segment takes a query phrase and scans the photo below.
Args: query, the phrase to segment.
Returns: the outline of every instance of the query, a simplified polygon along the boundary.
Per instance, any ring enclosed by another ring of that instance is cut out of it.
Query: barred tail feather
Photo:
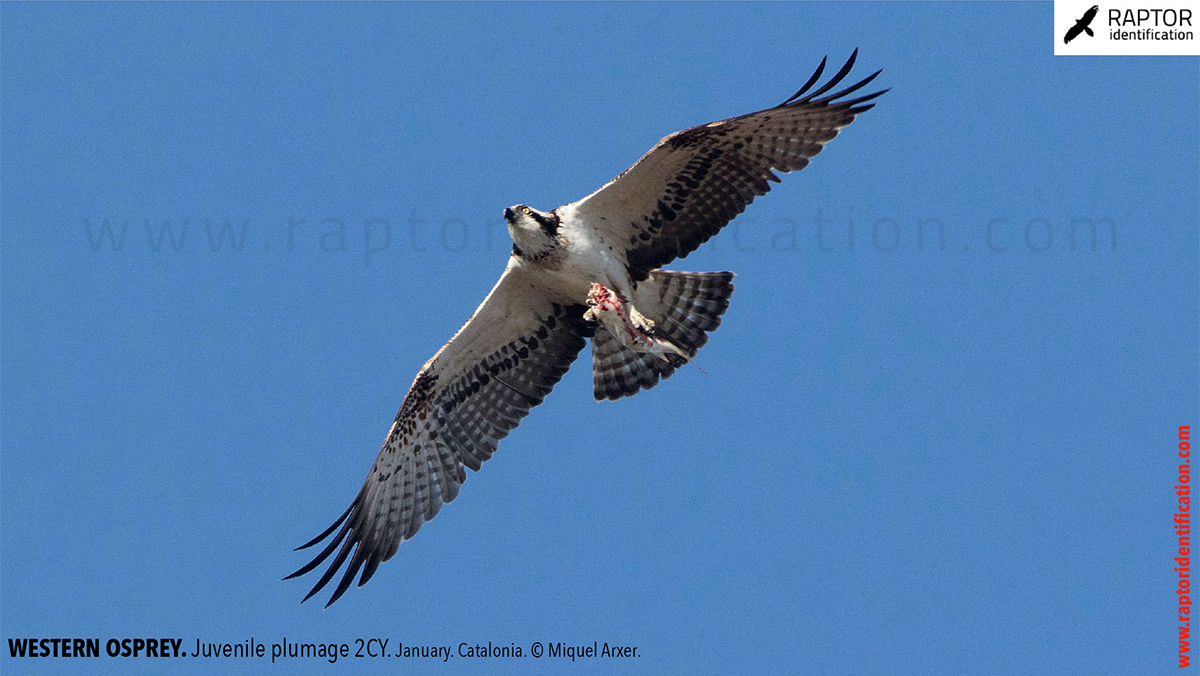
[[[718,328],[734,289],[732,272],[716,272],[700,273],[653,270],[647,279],[639,283],[633,305],[644,315],[654,321],[657,329],[691,358],[708,341],[708,333]],[[626,348],[605,330],[598,330],[593,338],[593,361],[594,395],[597,400],[615,400],[653,387],[662,379],[670,377],[676,368],[686,363],[685,359],[677,355],[667,355],[668,361],[648,353],[638,353]]]

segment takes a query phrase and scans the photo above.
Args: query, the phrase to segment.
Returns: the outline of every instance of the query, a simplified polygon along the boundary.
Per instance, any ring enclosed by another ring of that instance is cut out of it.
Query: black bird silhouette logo
[[[1064,38],[1064,43],[1069,43],[1078,36],[1085,31],[1089,36],[1094,36],[1094,33],[1089,26],[1096,16],[1099,10],[1098,5],[1093,5],[1067,32]]]

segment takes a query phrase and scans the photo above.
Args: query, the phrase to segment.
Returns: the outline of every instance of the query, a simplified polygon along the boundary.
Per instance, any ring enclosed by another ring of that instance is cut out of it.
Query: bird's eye
[[[526,207],[522,208],[522,213],[528,216],[531,212],[530,208]]]

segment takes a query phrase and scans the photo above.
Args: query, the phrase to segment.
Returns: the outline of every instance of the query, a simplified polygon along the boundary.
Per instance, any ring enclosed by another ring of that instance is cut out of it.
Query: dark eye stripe
[[[546,234],[551,237],[556,237],[559,225],[558,217],[547,218],[536,212],[531,211],[530,215],[539,225]]]

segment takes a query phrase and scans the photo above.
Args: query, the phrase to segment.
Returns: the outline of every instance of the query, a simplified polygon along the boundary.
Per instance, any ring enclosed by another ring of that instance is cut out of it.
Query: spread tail
[[[625,347],[605,329],[597,330],[593,340],[594,397],[598,400],[613,399],[634,395],[642,389],[649,389],[672,374],[676,368],[687,363],[708,340],[708,334],[719,326],[722,314],[727,310],[733,290],[733,272],[698,273],[654,270],[645,281],[639,282],[633,303],[637,310],[654,322],[656,332],[687,355],[668,354],[660,356],[645,352],[636,352]]]

